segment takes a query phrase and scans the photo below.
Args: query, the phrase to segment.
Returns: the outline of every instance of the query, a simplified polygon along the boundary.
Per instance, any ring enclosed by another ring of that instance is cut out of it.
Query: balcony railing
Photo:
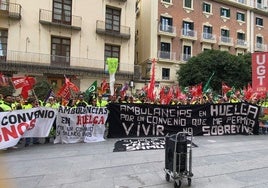
[[[40,9],[39,12],[39,22],[43,24],[50,25],[59,26],[67,28],[69,28],[77,30],[81,30],[82,18],[83,17],[71,15],[67,16],[57,14],[53,14],[53,12],[48,10]],[[62,19],[55,19],[56,17]]]
[[[242,48],[247,49],[248,48],[247,43],[245,40],[241,39],[237,39],[236,42],[236,48]]]
[[[216,36],[213,34],[204,32],[203,34],[202,32],[201,38],[201,42],[214,43],[216,43]]]
[[[162,59],[163,60],[172,61],[176,61],[176,53],[175,52],[163,51],[158,51],[158,59],[161,60]]]
[[[120,25],[120,26],[119,30],[118,30],[107,29],[106,25],[107,26],[106,22],[99,20],[97,20],[96,25],[96,33],[103,35],[107,35],[120,38],[125,39],[130,39],[131,34],[130,33],[130,27]]]
[[[159,24],[159,35],[163,35],[167,36],[176,37],[176,27],[168,25]]]
[[[59,56],[47,54],[36,53],[32,53],[16,51],[7,51],[7,55],[5,57],[1,58],[0,59],[0,67],[4,65],[8,67],[10,62],[14,65],[23,66],[30,66],[34,67],[36,66],[40,67],[44,67],[63,70],[61,69],[77,69],[85,71],[91,71],[106,72],[105,67],[105,62],[104,60],[100,60],[84,58],[73,57]],[[125,73],[133,73],[134,71],[134,64],[119,62],[119,65],[118,72]],[[11,68],[8,69],[12,72]]]
[[[197,32],[195,30],[185,29],[181,29],[181,38],[183,38],[193,40],[197,40]]]
[[[263,5],[265,4],[256,2],[255,7],[256,8],[262,10],[266,10],[267,12],[267,7]]]
[[[266,51],[267,49],[267,45],[265,44],[260,43],[256,43],[255,46],[255,51]]]
[[[222,36],[220,37],[219,38],[219,45],[228,46],[233,46],[233,38],[229,37]]]
[[[184,61],[188,61],[192,56],[191,54],[182,54],[181,58],[183,58],[180,60]]]
[[[19,4],[6,2],[4,1],[0,1],[0,16],[11,17],[9,18],[15,19],[19,19],[17,20],[21,19],[21,5]]]

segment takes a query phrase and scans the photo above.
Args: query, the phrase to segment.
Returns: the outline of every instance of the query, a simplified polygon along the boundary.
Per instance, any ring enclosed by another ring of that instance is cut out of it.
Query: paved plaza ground
[[[108,139],[104,142],[94,143],[64,144],[52,144],[32,145],[26,148],[11,149],[1,152],[0,157],[1,168],[0,175],[0,187],[7,188],[11,187],[18,188],[173,188],[173,181],[169,182],[165,181],[165,149],[140,151],[122,152],[113,152],[114,146],[117,139]],[[248,136],[238,135],[236,136],[219,136],[209,137],[201,136],[193,138],[193,142],[199,146],[193,149],[193,169],[192,188],[268,188],[268,135]],[[181,187],[187,187],[187,181],[183,180]]]

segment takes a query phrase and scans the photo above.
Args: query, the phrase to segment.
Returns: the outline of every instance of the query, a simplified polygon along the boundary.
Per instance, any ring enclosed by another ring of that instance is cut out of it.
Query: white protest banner
[[[108,109],[105,107],[96,107],[92,106],[72,108],[66,107],[61,106],[58,111],[56,131],[56,138],[53,143],[66,143],[91,142],[95,142],[104,141],[105,124],[108,116]]]
[[[0,149],[11,147],[17,144],[19,140],[23,137],[47,137],[50,131],[52,125],[57,113],[57,110],[51,108],[43,107],[34,108],[25,110],[17,110],[9,112],[1,112],[0,115],[1,124],[0,127]]]

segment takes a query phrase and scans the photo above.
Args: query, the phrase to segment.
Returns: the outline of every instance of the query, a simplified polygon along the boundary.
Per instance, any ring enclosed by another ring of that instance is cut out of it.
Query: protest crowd
[[[37,107],[45,107],[57,109],[61,106],[63,106],[71,108],[91,106],[100,107],[105,107],[110,103],[127,103],[165,105],[195,105],[225,103],[234,103],[245,102],[257,105],[265,108],[268,107],[268,98],[266,97],[266,93],[256,92],[253,91],[250,85],[242,90],[237,90],[222,83],[222,90],[221,95],[215,93],[208,89],[204,90],[201,84],[189,87],[185,91],[185,88],[182,92],[179,86],[174,86],[170,87],[166,86],[160,88],[158,92],[146,85],[140,90],[138,90],[134,95],[127,93],[128,85],[123,85],[120,91],[116,92],[112,95],[107,94],[108,87],[107,81],[103,81],[99,90],[96,89],[90,93],[84,92],[80,92],[78,88],[66,78],[65,88],[61,89],[56,95],[50,91],[46,99],[42,100],[38,99],[34,92],[28,97],[28,90],[32,89],[32,85],[27,91],[27,98],[25,98],[25,93],[20,95],[15,96],[4,94],[0,94],[0,112],[4,112],[16,110],[30,109]],[[49,143],[51,135],[53,136],[56,128],[56,122],[54,122],[50,136],[45,139],[45,143]],[[29,146],[31,142],[31,138],[25,138],[25,147]],[[32,144],[40,144],[39,139],[37,138],[32,138]],[[69,92],[67,96],[65,91],[70,91],[71,88],[76,93],[73,97]],[[68,90],[65,89],[67,86]]]

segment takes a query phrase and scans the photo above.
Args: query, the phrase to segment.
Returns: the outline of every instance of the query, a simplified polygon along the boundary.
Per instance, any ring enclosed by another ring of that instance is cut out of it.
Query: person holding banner
[[[7,94],[7,96],[6,94],[3,98],[3,101],[0,105],[0,112],[9,112],[13,110],[12,107],[12,95]],[[11,148],[16,149],[18,148],[15,146]]]
[[[29,99],[28,97],[27,103],[28,104],[24,106],[24,109],[28,109],[33,108],[38,106],[38,101],[34,98],[30,97]],[[28,147],[30,145],[31,139],[32,138],[26,138],[25,141],[25,147]],[[40,144],[39,139],[37,138],[33,138],[33,144]]]
[[[76,106],[79,107],[84,107],[88,106],[88,104],[84,99],[83,93],[82,95],[81,93],[78,97],[78,99],[76,103]]]

